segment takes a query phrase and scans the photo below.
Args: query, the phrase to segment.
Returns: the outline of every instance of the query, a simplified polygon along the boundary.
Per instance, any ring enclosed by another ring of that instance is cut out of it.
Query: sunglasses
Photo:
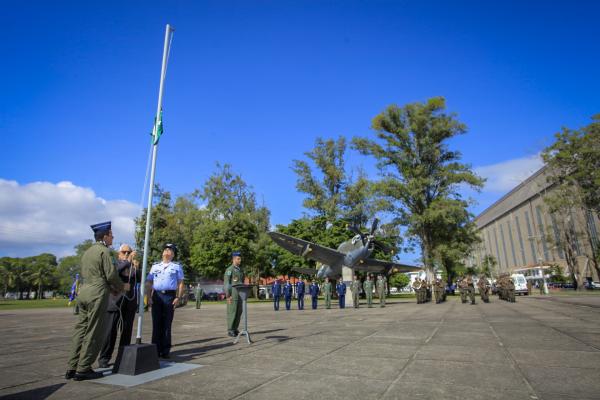
[[[132,253],[132,251],[120,251],[120,253],[128,255]]]

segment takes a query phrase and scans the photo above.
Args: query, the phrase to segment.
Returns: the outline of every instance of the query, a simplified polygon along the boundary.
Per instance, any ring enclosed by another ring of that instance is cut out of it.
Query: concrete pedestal
[[[353,308],[353,304],[352,293],[350,289],[353,279],[354,272],[351,268],[344,266],[342,268],[342,277],[343,281],[346,285],[346,291],[345,304],[346,308]]]

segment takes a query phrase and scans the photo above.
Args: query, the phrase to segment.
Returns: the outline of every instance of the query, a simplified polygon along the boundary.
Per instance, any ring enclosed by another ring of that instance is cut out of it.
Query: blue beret
[[[101,232],[109,232],[107,231],[111,230],[111,221],[108,221],[104,222],[96,224],[90,226],[94,233]]]
[[[232,257],[236,257],[237,256],[241,257],[241,255],[242,255],[240,251],[233,251],[232,253]]]

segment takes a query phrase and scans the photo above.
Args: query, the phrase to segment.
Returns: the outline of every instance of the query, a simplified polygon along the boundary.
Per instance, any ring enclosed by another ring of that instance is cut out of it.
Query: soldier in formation
[[[290,310],[291,306],[291,302],[293,293],[293,288],[291,284],[289,278],[283,288],[283,293],[285,302],[286,310]]]
[[[466,279],[466,290],[469,298],[471,302],[471,305],[475,305],[475,292],[474,281],[472,275],[468,275]]]
[[[496,283],[498,290],[498,294],[500,299],[510,302],[515,302],[515,290],[514,283],[511,278],[509,274],[503,272],[499,277]]]
[[[487,303],[489,303],[489,295],[490,285],[489,281],[486,276],[482,276],[479,280],[477,285],[482,302]]]
[[[324,296],[325,304],[325,308],[330,310],[331,306],[332,286],[332,285],[328,277],[326,277],[323,285],[322,290]]]
[[[466,279],[462,276],[458,279],[457,283],[457,287],[458,287],[460,292],[461,302],[463,304],[467,302],[467,284]]]
[[[387,283],[383,276],[383,275],[380,274],[377,281],[376,286],[377,291],[380,303],[380,307],[385,307],[386,298],[387,290]]]
[[[363,289],[365,293],[367,302],[368,308],[372,308],[373,298],[373,282],[371,279],[371,275],[367,275],[366,279],[363,284]]]
[[[417,305],[418,304],[422,303],[421,302],[420,294],[421,280],[419,277],[416,277],[412,284],[412,287],[415,293]]]
[[[338,296],[339,302],[339,308],[341,309],[345,308],[345,301],[346,289],[347,289],[346,285],[343,281],[341,277],[338,283],[336,286],[336,292]]]
[[[273,301],[274,311],[279,311],[280,299],[282,292],[282,287],[280,282],[279,279],[276,279],[273,284],[272,287]]]
[[[298,311],[299,310],[303,310],[304,308],[305,285],[305,284],[302,278],[300,278],[300,279],[296,286],[297,300]]]
[[[359,275],[355,275],[353,280],[351,284],[351,288],[353,303],[354,308],[359,308],[360,298],[361,283],[358,276]]]
[[[309,293],[311,297],[311,301],[312,309],[316,311],[318,304],[318,296],[320,291],[317,283],[316,280],[313,280],[310,285],[309,288]]]
[[[445,285],[442,279],[436,279],[433,286],[434,293],[436,304],[443,303],[446,299]]]

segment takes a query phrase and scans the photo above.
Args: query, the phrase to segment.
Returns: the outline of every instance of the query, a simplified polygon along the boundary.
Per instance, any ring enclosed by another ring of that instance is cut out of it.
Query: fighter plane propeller
[[[268,232],[271,239],[281,247],[296,255],[316,261],[322,265],[318,269],[306,268],[294,268],[294,271],[304,274],[316,274],[318,278],[338,279],[342,274],[342,267],[346,266],[356,271],[363,271],[380,274],[388,274],[392,272],[404,272],[421,271],[418,267],[370,258],[376,246],[388,253],[392,251],[388,245],[374,237],[380,220],[375,219],[368,233],[364,233],[355,226],[348,226],[349,230],[356,233],[355,237],[340,244],[337,250],[277,232]]]

